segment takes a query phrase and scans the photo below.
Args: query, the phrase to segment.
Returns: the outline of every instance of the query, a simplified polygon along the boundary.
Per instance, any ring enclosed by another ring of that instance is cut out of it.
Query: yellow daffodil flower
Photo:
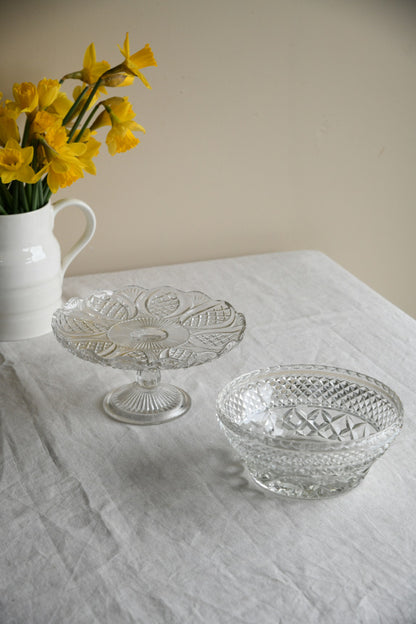
[[[8,140],[12,138],[16,141],[20,141],[20,136],[19,129],[14,119],[5,115],[0,115],[0,146],[5,146]]]
[[[67,143],[67,133],[63,127],[53,128],[47,133],[43,144],[46,162],[41,164],[47,165],[47,182],[52,193],[56,193],[59,188],[67,187],[78,179],[83,177],[83,168],[79,158],[86,152],[87,146],[83,143]]]
[[[103,102],[104,106],[114,120],[121,122],[133,119],[135,117],[135,113],[129,100],[128,97],[113,97],[109,98]]]
[[[106,72],[110,68],[110,64],[104,60],[100,62],[96,62],[96,55],[95,46],[92,42],[87,48],[84,57],[83,64],[83,68],[81,74],[81,80],[85,83],[89,85],[94,84],[102,74]],[[105,90],[102,91],[105,93]]]
[[[17,107],[15,103],[7,99],[4,105],[0,104],[0,117],[4,117],[3,116],[11,118],[15,120],[17,119],[20,113],[20,111]],[[2,96],[0,92],[0,101]]]
[[[61,124],[61,117],[57,115],[44,110],[37,112],[31,123],[30,130],[30,135],[33,136],[40,135],[44,135],[50,132],[51,128],[55,127],[59,127]]]
[[[15,139],[11,138],[7,142],[4,148],[0,149],[0,178],[3,183],[7,184],[15,180],[27,183],[31,183],[35,175],[33,168],[30,165],[33,159],[34,150],[32,146],[22,148]]]
[[[67,159],[62,167],[62,162],[55,160],[51,162],[48,170],[47,183],[52,193],[56,193],[60,188],[64,188],[69,186],[79,179],[83,177],[83,171],[81,165],[77,159],[73,159],[70,163]]]
[[[91,134],[85,144],[86,148],[85,152],[79,156],[79,160],[84,170],[88,173],[92,175],[96,175],[96,169],[95,165],[92,160],[98,154],[101,144]]]
[[[119,47],[124,60],[113,67],[105,61],[97,62],[94,42],[88,46],[84,55],[82,69],[64,76],[60,81],[44,78],[36,85],[30,82],[14,83],[13,88],[13,99],[4,101],[0,92],[0,190],[2,194],[1,213],[11,214],[21,211],[36,210],[48,200],[51,194],[83,177],[84,173],[97,174],[94,160],[102,144],[94,137],[96,128],[109,125],[106,141],[110,155],[124,152],[136,146],[140,142],[134,132],[145,132],[144,128],[135,121],[135,113],[127,97],[114,97],[101,101],[100,94],[106,93],[106,88],[130,86],[137,76],[147,88],[151,88],[141,69],[158,65],[149,44],[134,54],[130,53],[129,32],[126,35],[123,46]],[[61,90],[61,82],[66,79],[77,79],[82,85],[75,87],[72,100]],[[26,117],[19,128],[19,116],[23,113]],[[39,182],[39,186],[26,188]],[[99,115],[100,105],[103,109]]]
[[[65,128],[61,126],[52,126],[46,131],[42,141],[42,145],[44,146],[46,154],[45,157],[48,162],[55,154],[60,152],[67,144],[67,140],[68,136]]]
[[[62,79],[76,79],[80,80],[87,85],[94,85],[101,76],[111,67],[109,63],[105,61],[97,62],[96,57],[95,45],[92,42],[87,48],[84,57],[82,70],[66,74]],[[105,86],[100,86],[98,89],[99,92],[106,93]]]
[[[139,78],[147,88],[151,88],[151,87],[144,75],[140,71],[140,69],[150,66],[157,66],[157,64],[149,44],[134,54],[130,56],[129,34],[126,32],[126,37],[122,48],[119,46],[121,52],[125,58],[125,60],[121,65],[122,71],[125,71],[129,75],[135,76]]]
[[[38,105],[39,98],[37,89],[35,85],[29,82],[24,82],[20,84],[15,83],[13,87],[13,94],[17,108],[19,109],[19,112],[24,112],[28,114],[32,113],[36,109]]]
[[[56,114],[63,119],[71,108],[73,103],[67,96],[64,92],[59,92],[56,98],[51,105],[47,107],[47,111]]]
[[[56,80],[52,80],[44,78],[39,82],[37,87],[38,99],[38,105],[40,109],[45,109],[52,105],[56,99],[59,93],[60,89],[60,83]]]
[[[131,105],[127,97],[123,98],[119,97],[114,97],[108,99],[103,102],[105,109],[94,122],[92,126],[93,129],[110,124],[112,127],[107,136],[106,141],[110,154],[121,153],[133,148],[139,143],[139,139],[132,132],[137,131],[145,132],[145,129],[133,120],[135,114]]]
[[[135,130],[140,130],[144,132],[143,128],[133,121],[128,121],[115,125],[108,133],[106,139],[106,143],[108,147],[108,150],[111,155],[127,151],[133,148],[139,143],[139,139],[131,132]]]
[[[17,119],[18,115],[14,107],[10,107],[11,102],[7,101],[5,106],[0,105],[0,146],[4,146],[10,138],[20,141],[20,136],[19,129],[15,120]],[[0,94],[0,100],[2,95]]]
[[[101,102],[105,109],[94,122],[91,129],[95,129],[107,125],[113,125],[118,123],[132,120],[135,116],[135,113],[127,97],[112,97]]]

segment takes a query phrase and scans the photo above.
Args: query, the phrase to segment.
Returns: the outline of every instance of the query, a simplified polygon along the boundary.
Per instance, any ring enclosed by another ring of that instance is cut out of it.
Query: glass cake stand
[[[104,290],[94,292],[85,299],[73,298],[53,314],[52,329],[58,341],[73,354],[88,361],[121,369],[136,370],[136,380],[109,392],[104,399],[104,408],[107,414],[118,421],[141,425],[159,424],[182,416],[190,407],[191,399],[185,391],[171,384],[161,383],[161,370],[183,368],[202,364],[218,358],[241,341],[245,328],[245,318],[226,301],[214,300],[199,291],[184,292],[171,287],[162,287],[148,290],[136,285],[130,285],[116,291]]]

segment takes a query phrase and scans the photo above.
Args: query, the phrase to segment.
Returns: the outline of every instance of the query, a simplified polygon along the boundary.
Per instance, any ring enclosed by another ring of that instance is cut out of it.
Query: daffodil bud
[[[83,71],[77,71],[65,75],[62,77],[61,82],[68,79],[75,79],[82,80],[83,73],[81,72]]]
[[[117,87],[121,85],[125,82],[126,78],[126,75],[121,73],[118,73],[114,74],[110,74],[106,76],[102,79],[102,84],[107,87]]]
[[[99,128],[107,125],[111,125],[111,120],[109,115],[107,111],[103,110],[96,118],[91,126],[91,130],[95,130]]]

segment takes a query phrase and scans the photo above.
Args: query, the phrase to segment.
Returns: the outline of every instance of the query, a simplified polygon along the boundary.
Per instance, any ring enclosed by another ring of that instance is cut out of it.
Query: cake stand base
[[[137,425],[149,425],[165,423],[181,416],[187,412],[191,404],[190,396],[183,390],[173,385],[161,383],[151,388],[144,388],[138,381],[122,386],[106,395],[103,405],[105,412],[112,418],[121,422]]]

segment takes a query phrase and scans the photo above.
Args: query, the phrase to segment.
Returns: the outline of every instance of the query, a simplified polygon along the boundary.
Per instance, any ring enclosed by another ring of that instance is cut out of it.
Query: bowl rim
[[[295,451],[304,450],[321,452],[325,450],[339,450],[345,448],[353,448],[357,450],[361,447],[389,445],[400,432],[403,426],[404,410],[402,402],[397,394],[387,385],[374,377],[349,369],[334,366],[315,364],[281,364],[263,368],[255,369],[240,375],[228,382],[217,395],[216,410],[218,420],[223,427],[230,430],[239,435],[243,434],[269,446],[275,446]],[[313,373],[317,376],[331,376],[338,379],[341,377],[348,381],[359,383],[364,387],[375,390],[383,395],[393,406],[396,412],[396,417],[394,422],[380,431],[372,433],[361,439],[340,441],[336,440],[300,438],[293,436],[275,436],[265,433],[259,433],[243,425],[239,425],[228,418],[224,411],[223,406],[226,397],[245,386],[248,381],[266,380],[270,376],[278,377],[290,373],[297,376],[308,373]]]

